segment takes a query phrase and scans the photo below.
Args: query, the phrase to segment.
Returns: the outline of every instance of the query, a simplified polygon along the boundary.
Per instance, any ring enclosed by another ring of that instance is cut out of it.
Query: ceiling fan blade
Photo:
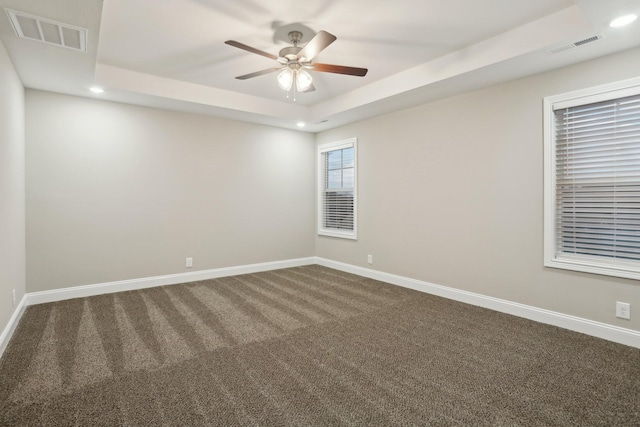
[[[278,59],[278,57],[274,55],[267,52],[262,51],[252,47],[236,41],[232,40],[226,40],[225,44],[245,50],[249,52],[264,56],[271,59],[276,60]]]
[[[364,77],[369,70],[365,68],[361,68],[345,66],[327,64],[319,63],[312,63],[312,69],[316,71],[333,73]]]
[[[240,80],[244,80],[255,77],[281,70],[282,69],[286,67],[274,67],[276,68],[271,68],[259,71],[244,75],[235,77],[235,78]]]
[[[336,40],[336,36],[329,33],[321,30],[308,42],[304,48],[298,52],[297,57],[298,59],[302,58],[306,58],[306,62],[310,60]]]

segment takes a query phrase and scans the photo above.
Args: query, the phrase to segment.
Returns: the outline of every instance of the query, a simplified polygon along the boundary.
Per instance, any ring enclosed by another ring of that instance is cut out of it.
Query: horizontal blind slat
[[[640,95],[554,110],[555,118],[556,218],[556,245],[558,253],[640,261]]]

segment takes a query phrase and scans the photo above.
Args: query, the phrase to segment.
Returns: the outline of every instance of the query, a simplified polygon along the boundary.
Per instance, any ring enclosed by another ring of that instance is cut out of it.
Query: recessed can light
[[[613,28],[616,28],[625,26],[635,21],[638,17],[636,14],[630,14],[622,16],[621,16],[611,21],[609,25]]]
[[[96,86],[94,86],[90,88],[90,91],[97,94],[105,92],[103,91],[105,90],[101,88]]]
[[[306,124],[303,122],[299,122],[298,121],[297,126],[301,128],[305,127]]]

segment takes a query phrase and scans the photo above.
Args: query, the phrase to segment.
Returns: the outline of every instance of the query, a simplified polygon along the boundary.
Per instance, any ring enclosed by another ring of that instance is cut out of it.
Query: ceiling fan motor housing
[[[303,49],[296,45],[302,40],[303,34],[298,31],[292,31],[288,33],[288,35],[291,42],[294,46],[284,48],[280,50],[279,55],[280,58],[286,58],[288,61],[293,62],[297,60],[297,54]]]
[[[297,59],[297,55],[300,50],[302,50],[302,48],[295,46],[291,47],[286,47],[280,50],[279,55],[281,57],[287,58],[289,60],[295,60]]]

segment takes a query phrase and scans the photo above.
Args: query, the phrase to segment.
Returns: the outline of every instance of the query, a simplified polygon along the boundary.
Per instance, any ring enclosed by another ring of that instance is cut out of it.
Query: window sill
[[[335,237],[340,238],[353,240],[357,240],[357,236],[356,233],[351,231],[347,232],[343,232],[332,230],[319,230],[318,233],[319,236]]]
[[[640,271],[639,266],[628,265],[623,263],[617,264],[587,260],[577,258],[563,257],[557,257],[553,259],[545,261],[545,267],[555,268],[596,274],[631,279],[640,280]]]

